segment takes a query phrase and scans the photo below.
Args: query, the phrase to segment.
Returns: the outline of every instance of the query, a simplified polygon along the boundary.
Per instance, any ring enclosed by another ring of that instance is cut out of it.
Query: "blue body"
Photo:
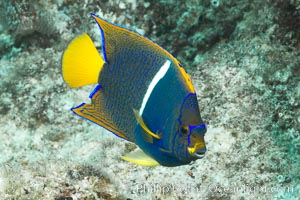
[[[103,44],[104,58],[106,62],[99,74],[98,84],[102,87],[98,87],[91,95],[93,108],[101,116],[105,116],[109,121],[106,126],[114,125],[109,130],[113,132],[114,128],[128,140],[135,143],[147,154],[153,158],[162,165],[167,166],[176,166],[186,164],[199,158],[189,153],[188,148],[199,142],[204,145],[200,150],[205,152],[204,135],[206,128],[200,116],[196,95],[187,84],[188,80],[183,74],[182,67],[174,57],[156,44],[148,39],[128,30],[107,22],[105,20],[97,21],[100,28],[103,40]],[[150,96],[141,117],[147,126],[152,132],[161,136],[159,139],[152,138],[150,142],[144,138],[149,136],[137,121],[133,111],[140,109],[145,95],[152,80],[166,61],[170,61],[171,65],[162,79],[157,83]],[[80,113],[86,111],[85,107]]]

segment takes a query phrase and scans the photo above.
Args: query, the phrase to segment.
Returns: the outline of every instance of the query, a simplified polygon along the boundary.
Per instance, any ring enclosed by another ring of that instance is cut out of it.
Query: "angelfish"
[[[77,115],[101,126],[118,136],[137,145],[139,149],[122,156],[124,160],[144,166],[177,166],[187,164],[204,156],[206,151],[204,136],[207,127],[201,118],[195,91],[189,76],[176,58],[153,41],[131,30],[109,22],[95,15],[91,14],[98,25],[102,36],[102,43],[103,59],[100,55],[87,33],[82,34],[73,39],[64,52],[62,60],[62,74],[65,81],[71,88],[75,88],[92,84],[97,84],[95,88],[90,95],[91,104],[84,103],[71,109]]]

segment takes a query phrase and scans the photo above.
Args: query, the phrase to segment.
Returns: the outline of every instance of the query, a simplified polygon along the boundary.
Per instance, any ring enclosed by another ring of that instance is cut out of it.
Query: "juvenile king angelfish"
[[[85,33],[75,38],[65,50],[62,61],[62,68],[63,78],[70,87],[78,87],[93,84],[98,84],[90,96],[92,104],[83,104],[71,109],[74,113],[103,127],[120,137],[136,144],[140,149],[122,157],[125,160],[145,166],[154,166],[158,165],[169,166],[183,165],[203,157],[206,151],[204,139],[206,127],[200,116],[195,90],[189,77],[177,59],[161,47],[149,39],[125,28],[118,26],[92,14],[100,29],[102,37],[103,59],[102,59],[89,36]]]

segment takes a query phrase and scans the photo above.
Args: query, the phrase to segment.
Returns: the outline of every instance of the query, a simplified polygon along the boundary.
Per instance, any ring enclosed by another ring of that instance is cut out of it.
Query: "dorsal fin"
[[[111,112],[104,107],[103,105],[105,105],[105,100],[101,91],[101,87],[99,84],[90,95],[91,100],[91,104],[87,104],[83,103],[80,105],[76,107],[71,109],[75,114],[80,116],[101,126],[118,136],[129,141],[133,142],[126,137],[126,133],[123,131],[119,129],[119,128],[114,122],[111,117]]]
[[[132,55],[139,54],[141,49],[150,52],[154,55],[158,55],[163,56],[167,60],[172,61],[179,69],[185,81],[189,88],[190,92],[195,92],[194,88],[192,85],[190,78],[183,68],[182,68],[177,59],[166,50],[151,40],[133,31],[129,30],[125,28],[111,23],[99,17],[94,14],[90,14],[95,20],[99,27],[101,31],[102,39],[102,47],[105,61],[113,65],[112,61],[117,60],[113,58],[121,58],[120,54],[123,54],[122,50],[126,48],[130,50]]]
[[[94,14],[90,14],[95,20],[99,26],[102,36],[102,42],[105,60],[105,61],[109,62],[111,57],[115,54],[116,47],[117,48],[119,48],[123,46],[127,46],[127,47],[131,46],[134,48],[137,46],[143,46],[143,48],[145,48],[155,52],[155,53],[163,55],[170,59],[176,63],[178,63],[178,61],[168,52],[157,44],[155,43],[151,40],[131,30],[129,30],[123,27],[113,24],[99,17]],[[114,55],[117,56],[119,55]]]

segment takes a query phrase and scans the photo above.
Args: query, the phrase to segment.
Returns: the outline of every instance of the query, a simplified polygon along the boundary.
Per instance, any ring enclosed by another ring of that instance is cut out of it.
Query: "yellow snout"
[[[204,139],[200,138],[202,139],[195,141],[195,139],[191,138],[191,142],[190,147],[187,148],[188,152],[192,155],[198,158],[203,158],[205,154],[206,150],[206,148],[205,144]]]

